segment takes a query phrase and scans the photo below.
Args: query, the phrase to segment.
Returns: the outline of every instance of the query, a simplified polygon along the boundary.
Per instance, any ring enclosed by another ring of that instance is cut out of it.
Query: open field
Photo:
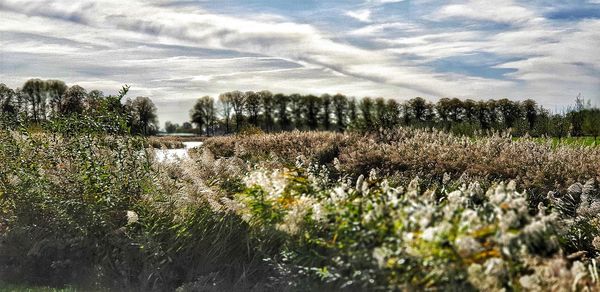
[[[559,139],[559,138],[554,137],[552,138],[533,138],[534,140],[539,142],[544,143],[550,142],[553,146],[562,145],[586,146],[596,146],[600,145],[600,138],[596,137],[597,138],[591,137],[567,137]]]
[[[553,145],[499,135],[475,139],[458,137],[438,131],[401,128],[384,134],[301,132],[206,138],[202,147],[191,152],[189,159],[158,162],[144,139],[129,136],[83,135],[73,137],[3,130],[0,134],[0,159],[5,167],[0,173],[1,216],[0,278],[12,283],[59,287],[68,284],[86,289],[211,291],[236,290],[282,291],[306,290],[399,290],[444,289],[489,290],[511,289],[540,290],[598,289],[596,256],[600,250],[600,225],[597,220],[600,148]]]

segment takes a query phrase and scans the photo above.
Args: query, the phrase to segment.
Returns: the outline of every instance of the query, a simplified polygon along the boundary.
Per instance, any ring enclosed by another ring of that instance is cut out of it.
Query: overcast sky
[[[572,103],[578,92],[600,106],[600,0],[570,1],[546,0],[523,1],[493,0],[488,1],[388,0],[337,1],[327,0],[236,0],[220,1],[186,0],[174,1],[108,0],[94,1],[0,0],[0,82],[13,87],[21,86],[28,78],[60,79],[72,85],[114,93],[124,84],[132,85],[131,97],[142,95],[150,96],[158,106],[161,125],[167,120],[182,122],[189,119],[189,109],[196,98],[232,90],[267,90],[286,93],[343,93],[356,96],[382,96],[401,100],[421,96],[434,100],[440,97],[534,99],[553,110]]]

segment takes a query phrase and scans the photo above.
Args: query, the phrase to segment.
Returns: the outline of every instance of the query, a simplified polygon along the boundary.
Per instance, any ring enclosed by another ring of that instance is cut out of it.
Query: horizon
[[[281,1],[171,1],[163,0],[148,4],[138,0],[122,3],[113,0],[95,1],[7,1],[0,2],[0,45],[0,81],[15,89],[31,78],[61,79],[71,86],[77,84],[89,90],[98,89],[108,94],[116,93],[124,84],[132,85],[128,97],[149,96],[157,106],[161,128],[167,120],[178,123],[189,120],[189,111],[197,98],[206,95],[215,97],[225,91],[269,90],[274,93],[333,94],[361,97],[381,97],[405,100],[418,96],[434,101],[441,97],[484,99],[508,98],[514,100],[533,99],[550,110],[563,109],[572,104],[579,93],[594,104],[600,102],[600,33],[600,0],[572,1],[568,4],[545,1],[450,1],[370,0],[339,3],[332,1],[307,1],[300,3]]]

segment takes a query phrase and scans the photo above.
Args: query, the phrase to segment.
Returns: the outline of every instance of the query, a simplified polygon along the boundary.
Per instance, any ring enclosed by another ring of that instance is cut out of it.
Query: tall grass
[[[345,290],[542,290],[598,289],[597,258],[600,252],[600,226],[595,215],[600,204],[598,185],[600,148],[554,146],[525,139],[514,141],[507,135],[476,138],[463,138],[436,131],[403,129],[374,135],[298,132],[209,138],[184,161],[157,161],[145,140],[130,136],[90,133],[31,132],[23,130],[0,130],[0,278],[7,283],[59,287],[74,285],[83,289],[213,291],[250,290],[260,291]]]

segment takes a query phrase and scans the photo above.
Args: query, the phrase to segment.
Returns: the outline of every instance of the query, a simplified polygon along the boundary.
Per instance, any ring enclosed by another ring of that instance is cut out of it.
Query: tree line
[[[511,129],[514,135],[551,136],[560,138],[568,136],[600,136],[600,110],[577,96],[575,106],[562,113],[552,113],[532,100],[516,101],[507,99],[489,100],[479,100],[451,98],[442,98],[434,103],[418,97],[402,102],[391,99],[365,97],[360,99],[339,94],[329,95],[274,94],[268,91],[252,92],[231,91],[219,95],[217,99],[207,96],[198,99],[190,112],[190,122],[186,126],[188,131],[195,131],[199,134],[212,135],[235,133],[248,127],[259,128],[266,132],[298,130],[323,130],[330,131],[361,130],[368,131],[393,128],[399,126],[438,128],[458,134],[468,134]],[[168,122],[165,127],[168,132],[175,132],[182,127]]]
[[[83,87],[76,85],[69,87],[62,81],[58,80],[29,79],[20,88],[12,89],[0,82],[0,118],[7,124],[18,120],[36,124],[41,124],[54,119],[69,117],[93,117],[100,119],[117,116],[123,117],[128,129],[134,134],[150,135],[159,131],[156,107],[150,98],[141,96],[131,99],[122,100],[129,88],[125,86],[118,96],[105,96],[103,92],[98,90],[87,91]]]
[[[330,95],[273,94],[269,91],[225,92],[216,98],[205,96],[198,99],[190,111],[190,120],[180,125],[166,121],[165,130],[170,133],[192,133],[206,135],[225,135],[239,132],[251,128],[269,132],[299,130],[345,131],[349,130],[370,131],[393,128],[399,126],[438,128],[458,134],[470,135],[477,132],[485,132],[511,129],[514,135],[549,136],[561,138],[568,136],[600,136],[600,110],[578,96],[574,106],[561,113],[553,113],[538,104],[533,100],[515,101],[507,99],[489,100],[479,100],[451,98],[442,98],[434,103],[418,97],[401,102],[394,99],[376,98],[355,98],[340,94]],[[0,83],[0,119],[7,121],[19,119],[38,124],[61,117],[94,116],[106,119],[107,113],[113,113],[122,116],[132,134],[155,135],[159,130],[156,107],[150,98],[141,96],[131,99],[124,99],[128,87],[117,96],[106,96],[99,90],[86,91],[83,87],[76,85],[69,87],[61,80],[29,79],[20,88],[12,89]]]

